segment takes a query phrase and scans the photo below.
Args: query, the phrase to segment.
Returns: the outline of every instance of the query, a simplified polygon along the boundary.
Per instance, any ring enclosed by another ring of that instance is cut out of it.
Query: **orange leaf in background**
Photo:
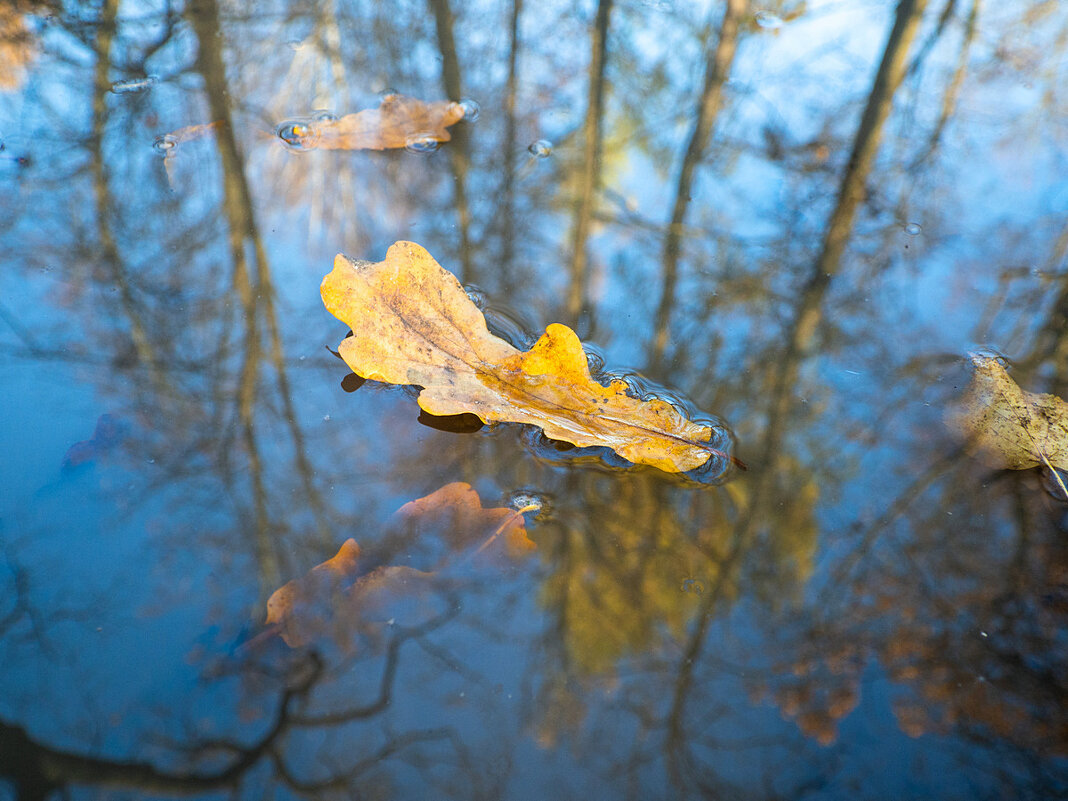
[[[462,104],[449,101],[426,102],[397,94],[390,94],[383,98],[378,109],[368,109],[336,119],[328,118],[283,124],[278,133],[288,144],[302,149],[379,150],[405,147],[415,139],[434,142],[449,142],[452,136],[446,129],[466,116]]]
[[[424,564],[428,571],[405,565],[385,565],[360,573],[361,549],[353,539],[347,539],[335,556],[315,567],[299,579],[292,580],[274,592],[267,603],[268,634],[277,632],[290,647],[298,648],[327,636],[344,645],[362,625],[387,620],[410,626],[425,616],[424,603],[442,572],[492,548],[499,557],[518,558],[536,548],[527,536],[523,512],[533,509],[483,508],[478,494],[466,483],[451,483],[425,497],[405,504],[390,520],[377,548],[399,558]],[[468,550],[468,559],[456,558]],[[476,543],[482,543],[475,551],[469,551]]]
[[[709,445],[712,427],[691,422],[675,406],[658,399],[644,401],[628,396],[625,381],[613,380],[607,387],[593,380],[578,336],[568,327],[552,323],[529,351],[522,352],[488,331],[484,316],[456,279],[416,243],[400,241],[391,246],[383,263],[357,262],[339,254],[320,288],[326,309],[351,327],[354,335],[341,343],[338,351],[350,368],[362,377],[387,383],[422,386],[417,403],[428,413],[440,416],[473,413],[485,422],[516,422],[540,426],[548,437],[581,446],[607,446],[631,462],[650,465],[668,472],[686,472],[701,466],[714,456],[735,462],[730,455]]]

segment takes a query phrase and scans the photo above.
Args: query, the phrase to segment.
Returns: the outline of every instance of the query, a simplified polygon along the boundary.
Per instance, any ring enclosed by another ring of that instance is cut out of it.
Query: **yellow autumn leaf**
[[[400,241],[391,246],[383,262],[353,261],[340,253],[322,284],[321,295],[328,310],[351,327],[354,335],[340,344],[338,352],[357,375],[381,382],[422,387],[417,403],[428,413],[441,416],[473,413],[485,422],[514,422],[540,426],[548,437],[583,447],[608,447],[631,462],[653,466],[668,472],[685,472],[700,467],[714,457],[743,466],[729,454],[710,445],[713,428],[688,420],[674,405],[659,399],[641,400],[628,395],[626,382],[614,379],[607,387],[593,380],[579,338],[569,327],[553,323],[526,353],[490,333],[483,315],[456,279],[416,243]]]
[[[1055,395],[1033,393],[1022,390],[1009,375],[999,359],[983,355],[972,355],[974,374],[959,406],[947,415],[947,422],[961,434],[987,463],[996,468],[1027,469],[1041,464],[1049,468],[1064,491],[1064,485],[1056,469],[1068,470],[1068,403]]]

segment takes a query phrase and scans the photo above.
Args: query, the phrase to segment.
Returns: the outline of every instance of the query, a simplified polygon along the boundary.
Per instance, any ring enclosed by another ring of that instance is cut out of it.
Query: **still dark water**
[[[154,0],[4,0],[0,27],[0,798],[619,799],[1047,799],[1068,796],[1068,504],[1048,472],[998,470],[973,457],[943,421],[971,377],[970,352],[1000,353],[1023,389],[1068,395],[1068,5],[1058,0],[799,0],[603,0],[585,3]],[[412,390],[357,380],[334,354],[347,328],[323,309],[318,288],[336,253],[378,262],[396,239],[421,243],[477,297],[495,331],[525,349],[551,321],[571,324],[607,371],[731,428],[744,470],[717,484],[627,465],[612,455],[546,441],[536,429],[422,417]],[[381,151],[293,150],[276,135],[282,123],[375,108],[391,92],[425,100],[469,101],[447,144]],[[361,549],[356,569],[304,591],[285,629],[265,623],[270,594],[336,554],[350,537]],[[534,549],[479,544],[522,523]]]

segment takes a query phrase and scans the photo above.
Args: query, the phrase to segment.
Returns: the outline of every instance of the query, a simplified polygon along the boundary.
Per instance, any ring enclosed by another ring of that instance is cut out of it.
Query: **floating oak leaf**
[[[327,116],[283,123],[278,130],[279,136],[288,144],[298,149],[379,150],[405,147],[415,140],[434,142],[448,142],[452,138],[447,128],[465,117],[465,110],[461,104],[449,101],[427,102],[397,94],[384,96],[378,109],[368,109],[338,118]]]
[[[608,447],[632,462],[654,466],[668,472],[688,472],[715,458],[723,461],[722,471],[733,457],[709,444],[714,428],[688,420],[676,407],[660,399],[644,401],[628,395],[626,382],[614,379],[607,387],[593,380],[578,336],[565,325],[551,324],[529,351],[522,352],[489,332],[484,317],[453,275],[443,269],[421,245],[400,241],[391,246],[383,263],[355,262],[340,254],[322,284],[321,294],[328,311],[351,326],[354,335],[341,342],[338,352],[355,373],[371,380],[422,387],[417,403],[428,413],[440,416],[473,413],[485,422],[516,422],[540,426],[548,437],[583,447]]]
[[[466,483],[451,483],[425,497],[405,504],[389,521],[372,557],[367,559],[354,539],[347,539],[336,555],[275,591],[267,601],[268,633],[278,633],[289,647],[301,647],[319,639],[332,638],[342,645],[364,626],[389,620],[402,625],[414,625],[427,617],[428,598],[450,568],[474,558],[497,556],[496,561],[516,559],[530,552],[536,546],[526,535],[524,509],[483,508],[477,493]],[[420,566],[383,564],[373,565],[375,561],[403,558]]]
[[[1025,469],[1045,464],[1068,497],[1057,470],[1068,470],[1068,403],[1052,394],[1039,394],[1023,391],[1010,377],[999,359],[983,355],[973,355],[974,374],[959,407],[947,415],[947,422],[960,433],[986,462],[996,468]]]

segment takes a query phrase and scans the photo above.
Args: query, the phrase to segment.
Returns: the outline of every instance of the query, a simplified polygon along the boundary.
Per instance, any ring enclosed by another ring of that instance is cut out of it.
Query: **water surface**
[[[751,798],[758,799],[1055,798],[1068,796],[1068,500],[1043,470],[1000,470],[971,455],[944,418],[971,378],[970,352],[1000,353],[1021,388],[1068,396],[1068,6],[1051,0],[611,2],[570,3],[145,0],[58,3],[20,0],[0,8],[0,487],[0,798]],[[534,428],[421,418],[412,390],[357,380],[332,352],[348,331],[322,307],[318,287],[337,253],[377,262],[395,240],[418,241],[467,286],[498,333],[524,349],[553,321],[573,326],[604,371],[729,427],[744,463],[719,482],[688,479],[546,440]],[[476,104],[444,144],[379,151],[293,149],[277,133],[286,121],[322,121],[376,107],[389,94]],[[283,636],[265,622],[270,594],[336,554],[350,537],[360,546],[359,568],[302,607],[303,637]],[[532,549],[478,548],[508,514],[523,521]],[[459,483],[478,499],[465,519],[422,500]]]

